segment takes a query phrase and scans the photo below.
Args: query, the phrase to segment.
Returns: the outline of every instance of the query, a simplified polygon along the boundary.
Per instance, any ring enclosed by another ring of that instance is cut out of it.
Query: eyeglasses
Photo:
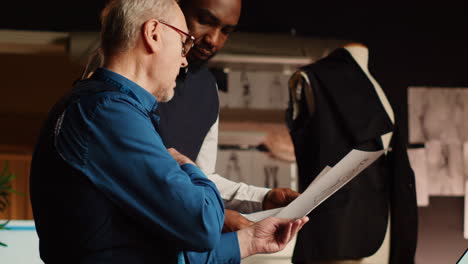
[[[190,49],[194,46],[195,41],[195,37],[163,21],[161,21],[159,20],[160,23],[165,25],[169,27],[179,33],[185,36],[187,36],[186,37],[185,41],[182,41],[182,56],[185,57],[188,53]]]

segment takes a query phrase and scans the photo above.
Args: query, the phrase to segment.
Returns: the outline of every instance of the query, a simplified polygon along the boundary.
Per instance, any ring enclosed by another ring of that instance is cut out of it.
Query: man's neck
[[[121,75],[134,82],[150,93],[155,94],[148,87],[156,87],[151,82],[145,70],[144,63],[137,63],[137,61],[143,61],[141,60],[136,60],[135,57],[132,58],[132,56],[137,56],[138,55],[127,53],[123,53],[110,57],[104,65],[104,68],[108,69]]]
[[[352,43],[344,46],[344,49],[346,49],[363,70],[367,72],[368,70],[368,58],[369,52],[367,47],[361,44],[357,43]]]

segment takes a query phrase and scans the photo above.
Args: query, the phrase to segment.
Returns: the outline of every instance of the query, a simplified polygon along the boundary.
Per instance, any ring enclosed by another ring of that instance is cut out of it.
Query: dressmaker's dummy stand
[[[388,100],[381,87],[370,73],[368,69],[368,64],[369,50],[365,45],[358,43],[351,43],[342,47],[348,51],[353,58],[368,78],[373,85],[380,100],[386,112],[393,124],[395,123],[394,113]],[[292,95],[297,95],[296,100],[293,100],[293,104],[298,104],[300,98],[304,95],[310,117],[313,116],[316,110],[316,104],[311,83],[306,73],[298,70],[291,78],[289,82],[289,88]],[[359,260],[342,260],[320,261],[312,261],[306,263],[308,264],[386,264],[389,262],[390,246],[390,220],[389,218],[386,234],[382,244],[375,254]],[[389,132],[381,137],[383,145],[386,150],[389,146],[393,132]],[[297,117],[299,109],[298,105],[293,106],[293,120]]]

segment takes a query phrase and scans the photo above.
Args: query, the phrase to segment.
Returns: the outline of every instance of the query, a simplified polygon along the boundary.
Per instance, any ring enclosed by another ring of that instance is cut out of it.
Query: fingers
[[[284,246],[283,247],[287,245],[290,241],[297,233],[303,226],[303,225],[309,221],[309,219],[306,215],[305,217],[299,219],[293,220],[288,220],[287,226],[284,227],[284,231],[278,239],[280,244]]]
[[[172,148],[169,148],[167,149],[169,153],[175,160],[179,162],[179,161],[183,155],[179,153],[176,149]]]
[[[173,155],[178,153],[178,151],[173,148],[169,148],[167,149],[170,154]]]
[[[253,229],[254,231],[253,235],[256,252],[254,253],[272,253],[277,252],[284,249],[286,246],[309,219],[306,217],[294,220],[288,219],[283,219],[272,217],[270,217],[255,224]],[[239,234],[243,233],[243,230],[239,230]]]
[[[279,247],[283,248],[286,246],[293,237],[297,231],[297,227],[302,223],[301,220],[279,219],[277,217],[278,222],[280,230],[279,234],[277,237],[277,241],[281,246]]]
[[[292,231],[292,237],[296,235],[299,230],[309,221],[309,218],[306,216],[300,219],[296,219],[293,224]]]
[[[277,228],[275,239],[279,247],[279,250],[282,250],[292,238],[292,231],[294,223],[292,221],[285,219],[281,219]],[[282,221],[285,220],[287,221]]]
[[[288,225],[286,229],[286,234],[283,241],[282,240],[283,247],[281,248],[284,248],[287,244],[291,240],[293,235],[292,236],[292,232],[294,224],[295,223],[290,223],[292,222],[288,223]]]
[[[286,197],[285,201],[286,200],[288,204],[298,197],[301,194],[291,189],[287,189],[286,193]]]
[[[189,158],[182,154],[177,151],[176,149],[172,148],[168,148],[167,150],[169,153],[181,166],[187,163],[194,164],[195,166],[195,163],[189,159]]]
[[[271,209],[287,205],[295,199],[301,194],[289,188],[276,188],[271,190],[270,190],[265,197],[263,207],[266,211],[266,209]]]

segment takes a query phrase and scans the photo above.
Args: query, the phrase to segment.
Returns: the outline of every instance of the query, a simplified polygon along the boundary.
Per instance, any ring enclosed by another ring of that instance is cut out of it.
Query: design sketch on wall
[[[242,106],[247,108],[250,106],[251,100],[251,93],[249,80],[247,75],[246,71],[242,71],[240,75],[240,81],[242,88],[242,95],[243,101]]]
[[[295,168],[294,163],[285,162],[275,159],[264,153],[256,150],[224,150],[222,149],[218,151],[218,156],[216,166],[216,172],[230,180],[238,182],[243,182],[247,184],[264,187],[275,188],[291,188],[294,170],[291,167]]]
[[[228,159],[227,163],[226,178],[241,182],[245,180],[242,176],[241,169],[239,165],[239,161],[238,154],[237,152],[231,152]]]
[[[418,148],[412,148],[408,149],[408,155],[411,166],[416,176],[415,178],[417,201],[418,206],[429,206],[429,192],[427,184],[428,180],[427,179],[427,170],[426,151],[424,147]]]
[[[279,71],[257,71],[231,70],[228,74],[228,87],[227,92],[219,92],[220,102],[220,106],[226,108],[240,108],[263,109],[286,109],[288,101],[288,85],[287,85],[290,75],[287,75]]]
[[[468,166],[467,152],[468,132],[468,89],[460,88],[409,87],[408,92],[409,134],[409,139],[410,143],[422,143],[425,145],[426,163],[426,169],[427,175],[417,175],[415,177],[426,178],[427,182],[426,184],[429,195],[446,195],[463,196],[465,192],[464,187],[464,183],[468,176],[467,172]]]
[[[437,195],[458,195],[463,196],[464,192],[463,182],[464,182],[465,175],[464,177],[463,144],[459,143],[450,144],[439,141],[428,141],[426,145],[428,181],[430,183],[429,188],[429,193]]]
[[[278,188],[278,166],[276,166],[266,165],[264,168],[265,178],[265,182],[264,186],[270,188]]]
[[[421,143],[431,141],[440,141],[443,143],[462,143],[468,140],[468,122],[464,121],[468,119],[468,89],[460,88],[436,88],[410,87],[408,92],[409,128],[409,141],[412,143]]]
[[[281,94],[282,89],[287,89],[287,88],[280,78],[281,74],[274,74],[272,79],[270,85],[268,86],[270,90],[275,92],[271,92],[267,93],[268,95],[268,104],[271,105],[275,105],[282,102],[281,101],[282,93]]]

